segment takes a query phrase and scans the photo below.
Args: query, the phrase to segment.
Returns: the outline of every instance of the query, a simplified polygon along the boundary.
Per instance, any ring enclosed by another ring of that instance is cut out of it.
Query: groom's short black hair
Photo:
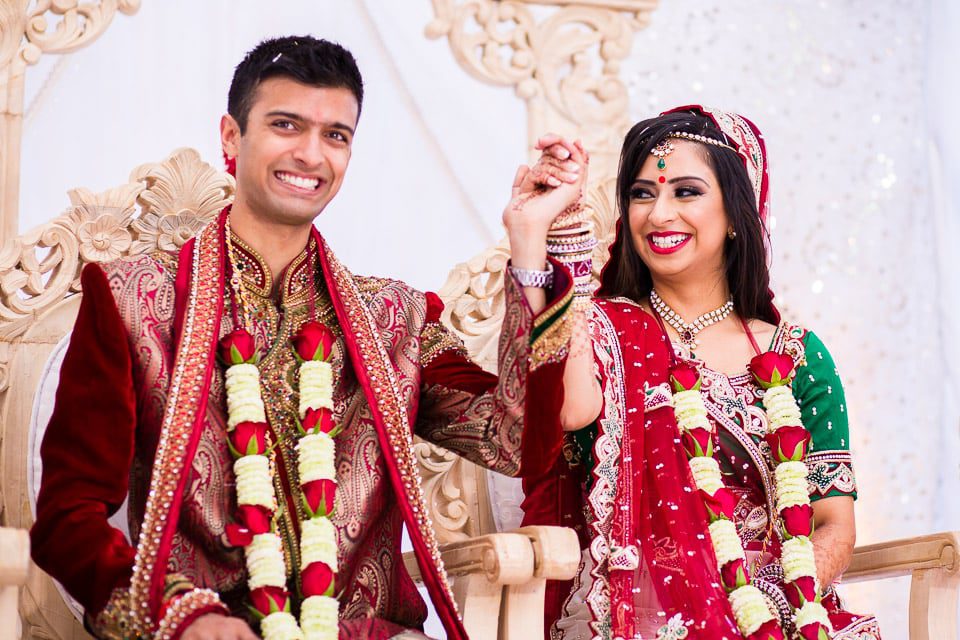
[[[330,88],[345,88],[352,92],[358,104],[358,116],[362,107],[363,93],[363,80],[353,55],[339,44],[310,36],[287,36],[263,41],[248,53],[236,68],[228,95],[228,112],[238,124],[242,135],[245,131],[248,117],[259,84],[270,77],[287,77],[307,85]]]

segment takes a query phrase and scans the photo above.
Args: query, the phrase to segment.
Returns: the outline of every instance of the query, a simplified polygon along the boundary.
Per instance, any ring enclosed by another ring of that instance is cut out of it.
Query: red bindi
[[[666,182],[666,180],[665,176],[660,175],[658,179],[659,183],[661,183],[661,184]]]

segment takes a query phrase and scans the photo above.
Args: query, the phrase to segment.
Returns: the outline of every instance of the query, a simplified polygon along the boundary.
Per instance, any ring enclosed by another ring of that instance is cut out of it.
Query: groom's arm
[[[421,393],[416,433],[425,439],[459,454],[478,464],[507,475],[540,474],[556,460],[561,444],[562,431],[559,416],[563,401],[562,377],[569,344],[572,315],[572,282],[568,273],[559,263],[554,263],[554,285],[545,291],[545,302],[540,313],[534,313],[517,282],[508,272],[505,278],[505,311],[499,344],[497,377],[484,371],[469,359],[461,341],[439,321],[443,306],[436,294],[428,294],[426,322],[421,333]]]

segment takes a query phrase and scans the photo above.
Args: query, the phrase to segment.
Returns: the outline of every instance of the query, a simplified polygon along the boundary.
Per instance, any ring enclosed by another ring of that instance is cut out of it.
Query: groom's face
[[[227,154],[237,157],[237,202],[242,201],[255,214],[276,223],[295,225],[310,224],[338,192],[351,156],[352,143],[358,116],[358,104],[352,92],[345,88],[316,87],[285,77],[272,77],[259,84],[247,120],[246,129],[241,135],[238,124],[228,115],[221,122],[222,141]]]

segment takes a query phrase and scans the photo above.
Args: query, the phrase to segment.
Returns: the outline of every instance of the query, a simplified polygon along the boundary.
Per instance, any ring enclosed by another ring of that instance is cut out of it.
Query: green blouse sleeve
[[[849,446],[849,424],[844,390],[834,361],[821,340],[812,332],[807,332],[803,340],[805,348],[805,362],[798,367],[793,387],[794,394],[800,407],[803,423],[812,435],[812,446],[806,460],[809,470],[808,479],[812,501],[831,496],[851,496],[856,498],[856,486]]]

